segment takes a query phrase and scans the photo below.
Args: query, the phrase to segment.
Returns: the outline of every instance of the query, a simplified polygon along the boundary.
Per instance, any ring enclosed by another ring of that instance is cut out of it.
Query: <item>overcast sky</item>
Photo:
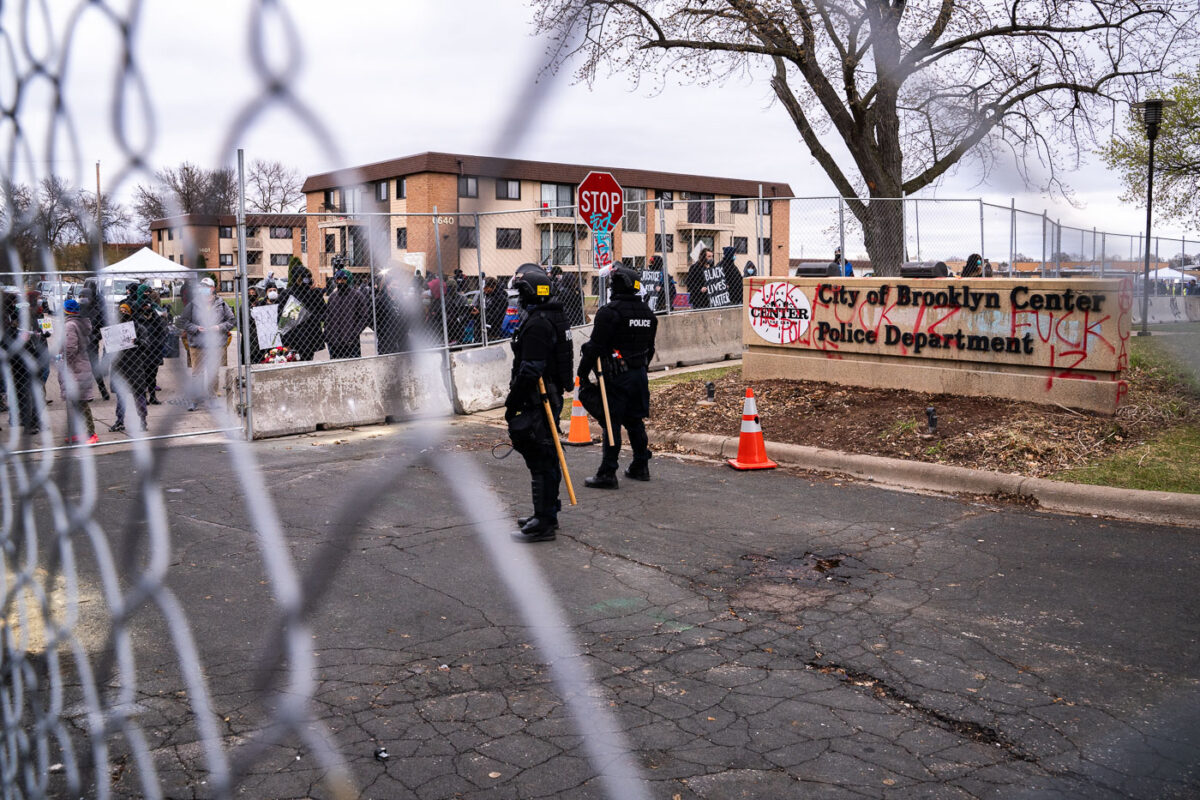
[[[766,82],[749,80],[712,87],[631,88],[625,76],[604,77],[594,88],[572,84],[569,74],[543,81],[548,93],[532,113],[520,108],[530,125],[501,153],[500,132],[544,59],[545,43],[533,38],[531,12],[521,0],[293,0],[287,3],[298,39],[268,35],[267,60],[293,77],[290,84],[330,134],[340,152],[329,153],[308,122],[281,108],[269,110],[234,144],[245,149],[247,159],[278,159],[308,174],[433,150],[702,174],[787,183],[800,195],[832,195],[831,184],[806,151],[785,112],[773,102]],[[246,0],[146,0],[133,49],[153,108],[151,166],[173,165],[185,160],[211,165],[219,159],[235,116],[248,108],[263,89],[251,63]],[[92,188],[95,162],[101,160],[106,186],[128,162],[113,134],[114,75],[121,43],[99,11],[87,10],[72,46],[66,101],[79,136],[78,171],[60,149],[56,170]],[[924,197],[980,197],[1006,206],[1015,195],[1018,206],[1082,226],[1134,233],[1144,227],[1144,212],[1118,203],[1119,182],[1092,156],[1084,168],[1068,178],[1082,209],[1022,187],[1013,170],[998,169],[984,181],[969,165]],[[35,90],[27,97],[23,122],[33,136],[33,162],[44,171],[48,151],[42,136],[49,93]],[[145,116],[130,102],[123,117],[136,147],[151,139]],[[21,4],[9,4],[0,13],[5,30],[15,31]],[[56,13],[83,4],[56,0]],[[11,88],[0,85],[0,102],[11,96]],[[285,70],[291,55],[299,59],[298,69]],[[128,198],[129,180],[117,192]]]

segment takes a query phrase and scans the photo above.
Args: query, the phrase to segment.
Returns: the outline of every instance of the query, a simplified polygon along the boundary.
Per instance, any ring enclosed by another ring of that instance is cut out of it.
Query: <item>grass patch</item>
[[[1069,482],[1125,488],[1200,494],[1200,425],[1190,424],[1164,431],[1142,444],[1097,460],[1087,465],[1067,470],[1049,477]]]
[[[656,390],[682,383],[694,381],[706,382],[719,380],[734,370],[741,369],[740,365],[730,365],[732,366],[721,367],[689,372],[670,372],[662,377],[653,378],[649,382],[650,390]]]

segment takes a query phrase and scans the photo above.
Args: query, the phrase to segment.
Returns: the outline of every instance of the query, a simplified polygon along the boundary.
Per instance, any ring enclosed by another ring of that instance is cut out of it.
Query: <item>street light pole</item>
[[[1158,135],[1164,107],[1170,107],[1175,105],[1174,101],[1151,98],[1132,105],[1141,112],[1149,144],[1148,161],[1146,232],[1142,310],[1142,327],[1137,336],[1150,336],[1148,328],[1149,292],[1149,272],[1151,252],[1153,185],[1155,142]]]

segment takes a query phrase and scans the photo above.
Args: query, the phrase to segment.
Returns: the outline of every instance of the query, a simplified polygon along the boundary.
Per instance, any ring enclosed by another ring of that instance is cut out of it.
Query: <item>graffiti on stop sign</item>
[[[604,272],[613,266],[612,229],[623,215],[623,192],[618,182],[610,173],[593,171],[589,173],[577,188],[580,215],[591,228],[595,242],[594,255],[594,267]]]

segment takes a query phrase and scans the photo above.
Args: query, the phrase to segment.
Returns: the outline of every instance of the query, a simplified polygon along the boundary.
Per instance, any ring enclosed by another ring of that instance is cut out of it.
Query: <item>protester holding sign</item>
[[[326,307],[321,291],[314,286],[311,272],[298,262],[290,266],[287,287],[280,295],[278,324],[284,346],[298,354],[301,360],[311,361],[315,352],[324,347],[322,328]]]

